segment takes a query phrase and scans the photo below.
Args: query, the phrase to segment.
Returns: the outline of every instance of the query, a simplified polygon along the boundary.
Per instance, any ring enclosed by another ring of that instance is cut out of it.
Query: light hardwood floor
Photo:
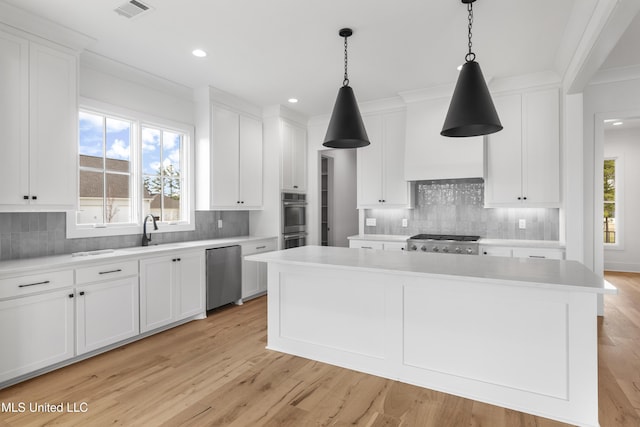
[[[80,425],[173,426],[386,426],[557,427],[565,424],[413,386],[266,350],[266,297],[247,302],[244,306],[222,309],[203,320],[193,322],[0,391],[0,402],[25,403],[28,411],[22,413],[0,413],[0,426]],[[640,426],[640,274],[608,273],[607,278],[620,289],[619,295],[605,297],[606,317],[599,321],[600,422],[602,427],[619,426]],[[67,404],[86,402],[88,411],[84,413],[29,413],[29,403]]]

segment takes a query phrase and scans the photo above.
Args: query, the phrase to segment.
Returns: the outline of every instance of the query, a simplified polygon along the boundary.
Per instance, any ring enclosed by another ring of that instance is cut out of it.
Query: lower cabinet
[[[69,288],[41,294],[0,301],[0,340],[2,347],[0,354],[0,382],[20,376],[74,357],[74,294],[71,285]]]
[[[267,290],[267,263],[242,260],[242,299],[247,299],[264,294]],[[243,256],[266,252],[277,250],[277,244],[276,239],[270,239],[268,240],[241,244]]]
[[[146,332],[192,316],[205,312],[205,272],[204,251],[200,250],[191,252],[175,253],[140,260],[140,332]]]
[[[480,254],[487,256],[498,256],[520,258],[549,259],[553,259],[564,260],[564,250],[559,248],[549,248],[527,247],[515,247],[493,246],[488,245],[480,247]]]
[[[375,249],[384,250],[395,250],[402,251],[406,250],[406,242],[394,242],[384,241],[362,240],[349,240],[349,248]]]
[[[111,280],[100,283],[83,285],[76,289],[76,343],[78,355],[101,348],[114,343],[130,338],[139,334],[139,309],[138,280],[137,276]]]

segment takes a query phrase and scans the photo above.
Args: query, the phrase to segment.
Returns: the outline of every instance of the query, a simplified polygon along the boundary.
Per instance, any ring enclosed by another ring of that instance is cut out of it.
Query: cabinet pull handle
[[[69,294],[68,297],[70,298],[74,298],[74,294]]]
[[[29,198],[29,196],[28,195],[24,195],[23,198],[24,200],[28,200]]]
[[[361,246],[361,248],[368,249],[373,249],[372,246]]]
[[[296,185],[294,185],[293,188],[296,189],[299,187]]]
[[[24,284],[17,286],[20,288],[28,287],[33,286],[47,284],[51,282],[48,280],[44,281],[35,283],[28,284]]]
[[[537,255],[529,255],[529,259],[530,258],[545,259],[546,257],[547,256]]]
[[[114,273],[120,272],[123,270],[121,269],[115,269],[117,270],[113,270],[107,271],[99,272],[100,275]]]
[[[81,291],[80,293],[79,291],[79,295],[84,296],[85,295],[85,291]]]
[[[32,196],[31,199],[33,200],[37,200],[37,196]]]
[[[265,246],[260,246],[256,247],[256,250],[264,249],[267,247]]]

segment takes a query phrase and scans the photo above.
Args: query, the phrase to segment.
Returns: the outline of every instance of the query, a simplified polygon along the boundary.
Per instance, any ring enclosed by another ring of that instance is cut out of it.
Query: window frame
[[[603,171],[602,176],[604,181],[604,161],[611,160],[615,162],[615,214],[615,243],[605,243],[603,237],[603,245],[605,250],[624,250],[623,233],[624,224],[623,215],[623,204],[624,184],[623,180],[624,172],[624,167],[623,156],[604,156],[603,163]],[[604,213],[604,193],[602,199],[603,201],[603,211]]]
[[[131,190],[133,223],[97,224],[77,224],[77,210],[66,212],[66,238],[75,238],[102,237],[142,234],[143,218],[143,211],[142,188],[143,182],[141,149],[142,150],[141,134],[143,126],[157,128],[161,130],[179,133],[184,135],[182,151],[186,173],[182,178],[181,199],[181,208],[185,212],[183,221],[169,222],[157,221],[158,229],[153,233],[165,233],[195,230],[195,188],[194,129],[192,125],[170,120],[85,98],[79,98],[76,127],[79,123],[79,114],[81,110],[90,113],[114,117],[132,122],[132,151],[131,156],[132,192]],[[80,167],[79,162],[79,153],[76,153],[76,172],[79,176]],[[79,203],[79,178],[76,190],[76,199]]]

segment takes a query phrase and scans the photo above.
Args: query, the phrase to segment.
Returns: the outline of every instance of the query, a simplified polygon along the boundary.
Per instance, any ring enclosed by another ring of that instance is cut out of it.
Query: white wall
[[[333,241],[333,246],[349,247],[349,243],[347,237],[358,234],[357,186],[357,177],[356,168],[357,150],[332,149],[332,150],[321,151],[322,154],[333,158],[333,191],[332,204],[330,205],[333,220],[330,224]]]
[[[604,158],[616,158],[616,184],[617,188],[616,213],[616,225],[617,229],[616,238],[618,245],[614,246],[604,246],[604,264],[605,270],[640,272],[640,224],[637,220],[640,216],[640,199],[638,191],[638,183],[640,183],[640,138],[640,128],[633,129],[615,129],[605,131],[604,148]]]
[[[634,117],[640,116],[640,79],[618,81],[587,86],[583,94],[584,104],[583,138],[584,158],[584,209],[585,235],[584,243],[585,256],[584,263],[597,274],[602,274],[604,270],[604,253],[602,239],[602,180],[604,152],[604,133],[602,120],[607,118]]]
[[[131,110],[193,126],[195,122],[195,104],[193,100],[193,90],[189,88],[96,55],[88,52],[83,52],[80,57],[79,90],[80,96]]]

